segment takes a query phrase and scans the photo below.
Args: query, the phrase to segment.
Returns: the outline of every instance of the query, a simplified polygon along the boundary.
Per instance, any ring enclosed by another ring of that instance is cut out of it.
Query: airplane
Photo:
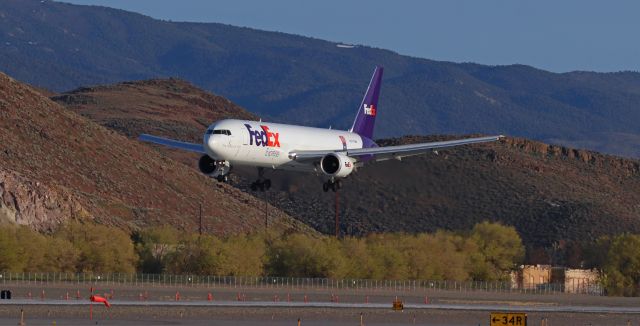
[[[324,175],[326,180],[323,185],[323,191],[336,190],[342,187],[342,179],[347,177],[368,162],[402,158],[436,151],[441,148],[463,145],[496,141],[504,137],[503,135],[434,142],[404,145],[379,147],[373,140],[373,135],[375,120],[378,113],[378,101],[383,71],[383,67],[376,67],[352,126],[348,131],[255,121],[228,119],[218,121],[210,125],[205,132],[202,144],[196,144],[145,134],[139,135],[139,140],[201,154],[198,165],[201,172],[222,182],[227,182],[229,174],[234,166],[258,167],[258,180],[250,184],[253,191],[269,189],[272,181],[264,178],[265,169],[306,172]]]

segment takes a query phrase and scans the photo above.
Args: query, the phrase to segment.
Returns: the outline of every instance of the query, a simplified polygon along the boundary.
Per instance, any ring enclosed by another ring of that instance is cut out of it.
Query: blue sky
[[[216,22],[314,37],[334,41],[366,45],[393,50],[402,54],[432,59],[459,62],[474,62],[493,65],[520,63],[556,72],[583,70],[604,72],[626,70],[640,71],[640,1],[624,0],[607,1],[577,0],[552,1],[548,0],[527,1],[507,0],[402,0],[398,1],[378,0],[358,1],[332,0],[314,1],[292,0],[180,0],[63,0],[70,3],[102,5],[142,13],[156,18],[177,21]]]

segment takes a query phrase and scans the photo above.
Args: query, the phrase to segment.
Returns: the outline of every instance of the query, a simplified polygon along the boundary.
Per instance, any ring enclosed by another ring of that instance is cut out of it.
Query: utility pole
[[[268,199],[267,194],[268,196],[268,191],[265,190],[264,192],[265,194],[265,235],[268,231]]]
[[[339,238],[339,191],[340,190],[336,189],[335,194],[335,234],[336,238]]]
[[[203,233],[203,224],[202,207],[202,203],[200,203],[199,206],[199,235],[202,235]]]

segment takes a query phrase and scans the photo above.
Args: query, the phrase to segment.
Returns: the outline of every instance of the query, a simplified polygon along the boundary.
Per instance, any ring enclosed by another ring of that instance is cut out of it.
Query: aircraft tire
[[[329,184],[326,182],[324,183],[323,184],[323,190],[324,192],[328,192],[329,188]]]
[[[264,188],[267,190],[269,190],[271,186],[271,181],[272,180],[268,179],[264,181]]]

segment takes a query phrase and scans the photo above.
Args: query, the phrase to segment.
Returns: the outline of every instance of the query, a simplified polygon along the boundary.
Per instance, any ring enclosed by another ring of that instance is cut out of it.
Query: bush
[[[75,271],[75,265],[78,259],[78,252],[69,241],[40,234],[31,230],[25,226],[19,226],[5,225],[0,228],[0,270],[16,272],[31,272],[54,271],[72,272]]]
[[[467,235],[441,231],[431,234],[373,234],[364,238],[346,237],[340,240],[330,237],[302,234],[279,235],[274,232],[266,236],[260,234],[238,235],[222,238],[211,235],[188,234],[166,226],[146,229],[134,234],[135,244],[124,231],[104,226],[73,221],[64,225],[52,236],[42,235],[27,228],[10,226],[0,227],[0,270],[24,271],[133,272],[137,269],[145,273],[160,273],[232,276],[263,276],[381,279],[476,280],[502,279],[512,267],[522,259],[523,251],[521,240],[513,228],[487,222],[479,224]]]
[[[88,223],[82,223],[74,221],[70,221],[59,229],[54,235],[57,238],[70,242],[77,251],[79,255],[75,268],[78,272],[117,272],[130,273],[134,272],[138,258],[134,250],[134,246],[127,233],[119,229]]]

